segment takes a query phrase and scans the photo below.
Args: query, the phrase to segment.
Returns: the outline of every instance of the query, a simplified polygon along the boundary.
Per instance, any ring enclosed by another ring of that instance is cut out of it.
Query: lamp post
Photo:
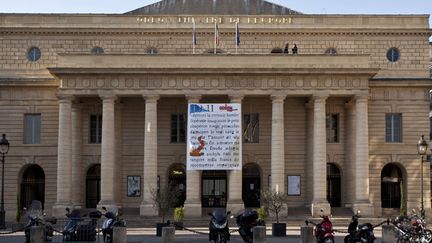
[[[423,156],[426,155],[428,145],[424,138],[424,134],[423,136],[422,134],[417,144],[417,147],[418,153],[421,157],[420,164],[421,182],[421,215],[423,219],[425,215],[424,205],[423,192]]]
[[[0,229],[4,229],[6,228],[5,221],[4,199],[4,172],[5,158],[5,154],[7,154],[9,149],[9,143],[7,139],[5,134],[2,134],[2,138],[0,140],[0,154],[2,154],[2,174],[1,189],[1,193],[0,212]]]

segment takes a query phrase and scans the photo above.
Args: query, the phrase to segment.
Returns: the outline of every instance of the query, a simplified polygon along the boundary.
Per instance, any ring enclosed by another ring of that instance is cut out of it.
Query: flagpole
[[[216,54],[217,50],[216,51],[217,46],[216,48],[217,42],[217,25],[215,21],[214,32],[214,54]]]
[[[236,56],[238,53],[238,33],[239,35],[238,30],[238,22],[236,22],[235,28],[236,26],[235,30],[236,32],[235,36],[236,50]]]
[[[195,50],[196,38],[196,28],[194,19],[192,20],[193,24],[193,32],[192,36],[193,46],[193,54],[195,54]]]

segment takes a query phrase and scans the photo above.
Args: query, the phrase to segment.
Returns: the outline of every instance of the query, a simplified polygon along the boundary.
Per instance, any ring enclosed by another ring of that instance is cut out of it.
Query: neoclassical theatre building
[[[421,163],[416,144],[422,133],[429,142],[429,91],[432,87],[429,71],[429,15],[309,15],[262,0],[186,0],[182,1],[164,0],[123,14],[0,14],[0,133],[5,133],[11,147],[5,157],[5,204],[7,220],[13,221],[16,209],[28,206],[33,199],[41,200],[47,213],[64,216],[64,207],[91,208],[116,205],[134,214],[153,215],[158,213],[152,205],[151,190],[173,184],[182,192],[179,205],[184,205],[187,217],[198,216],[215,207],[225,207],[231,211],[260,206],[260,191],[275,188],[288,194],[288,214],[301,212],[316,215],[321,207],[334,213],[360,209],[363,215],[376,216],[398,214],[400,207],[419,208],[423,194],[425,208],[430,211],[430,163]],[[186,171],[187,109],[189,103],[240,103],[242,112],[242,171]]]

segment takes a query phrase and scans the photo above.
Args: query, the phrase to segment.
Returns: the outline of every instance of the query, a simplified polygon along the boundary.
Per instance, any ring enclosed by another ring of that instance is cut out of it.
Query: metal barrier
[[[101,228],[103,219],[97,219],[96,223],[96,227],[91,229],[85,226],[90,223],[91,218],[82,218],[78,223],[77,229],[77,233],[69,234],[63,234],[63,231],[66,224],[71,220],[67,219],[57,219],[57,223],[51,226],[53,231],[52,240],[53,243],[62,242],[79,242],[84,243],[88,242],[99,243],[103,243],[103,238]]]

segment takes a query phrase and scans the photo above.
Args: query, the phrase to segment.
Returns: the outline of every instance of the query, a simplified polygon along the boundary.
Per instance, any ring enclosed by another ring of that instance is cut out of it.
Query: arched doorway
[[[260,207],[260,187],[261,189],[260,169],[258,165],[251,163],[244,165],[243,167],[242,190],[242,197],[245,207],[253,207],[255,208]]]
[[[88,169],[86,176],[86,208],[96,208],[100,200],[100,195],[101,169],[100,164],[95,164]]]
[[[25,207],[28,208],[33,200],[41,201],[43,208],[44,204],[45,180],[45,175],[43,169],[39,165],[31,165],[25,169],[22,175],[20,197],[20,207],[21,209]]]
[[[336,165],[332,163],[328,163],[327,166],[327,199],[330,204],[331,207],[341,207],[341,174],[339,169]]]
[[[186,177],[185,166],[182,164],[176,163],[171,166],[169,170],[168,181],[169,185],[173,187],[178,189],[180,192],[180,197],[176,207],[180,207],[183,206],[186,199]]]
[[[202,207],[226,207],[227,195],[227,175],[226,171],[220,170],[213,171],[202,171]]]
[[[381,176],[381,202],[382,208],[400,208],[401,204],[401,196],[403,192],[402,190],[403,186],[403,181],[402,172],[398,166],[394,164],[388,164],[382,169]]]

